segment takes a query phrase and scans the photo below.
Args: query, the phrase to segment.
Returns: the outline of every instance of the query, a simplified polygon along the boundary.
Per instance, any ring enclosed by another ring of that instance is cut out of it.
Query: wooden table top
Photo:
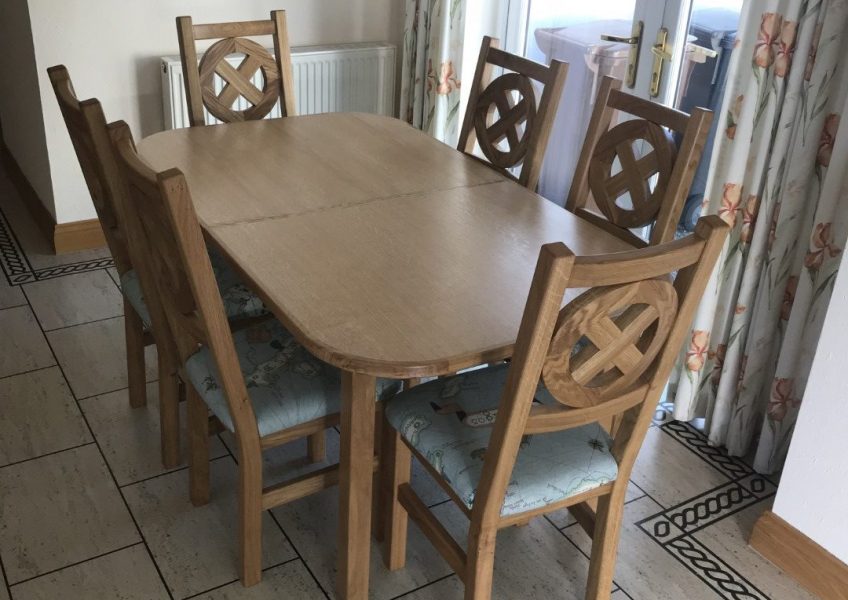
[[[275,314],[317,357],[347,370],[389,377],[414,377],[439,374],[510,356],[541,244],[563,240],[576,254],[598,254],[631,249],[627,244],[443,144],[395,119],[363,114],[330,114],[169,131],[152,136],[139,143],[139,152],[158,170],[178,166],[185,174],[206,234],[231,260]]]

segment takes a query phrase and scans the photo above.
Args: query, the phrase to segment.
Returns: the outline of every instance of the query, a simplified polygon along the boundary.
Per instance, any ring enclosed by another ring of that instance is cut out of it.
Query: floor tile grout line
[[[118,319],[124,319],[125,316],[122,311],[120,314],[84,322],[51,329],[44,329],[42,326],[42,330],[45,334],[80,327],[94,323],[98,323]],[[35,311],[33,307],[33,312],[35,315]],[[39,325],[41,325],[40,320],[39,321]]]
[[[44,333],[46,334],[86,325],[103,322],[119,318],[125,317],[122,311],[120,314],[86,321],[49,329],[43,329]],[[40,321],[36,313],[36,319]]]
[[[137,485],[150,482],[151,481],[188,470],[189,465],[185,464],[184,465],[171,469],[163,471],[163,472],[119,485],[119,489],[122,490]],[[209,459],[210,464],[217,461],[230,457],[229,453]]]
[[[192,600],[204,594],[207,594],[213,591],[221,589],[232,584],[240,581],[239,577],[211,588],[182,597],[182,600]],[[261,569],[262,573],[265,573],[271,570],[300,560],[303,561],[297,557],[296,557],[277,563],[265,568]]]
[[[79,403],[81,401],[76,396],[71,385],[50,341],[44,333],[42,328],[42,334],[65,381],[71,393],[81,417],[92,438],[105,467],[111,478],[114,485],[135,528],[136,532],[144,546],[161,580],[170,599],[174,600],[173,594],[147,542],[135,516],[132,511],[123,492],[118,484],[117,479],[105,455],[85,413]],[[32,311],[32,306],[26,291],[22,289],[22,291]],[[39,328],[41,327],[36,318]]]
[[[0,575],[3,579],[3,583],[7,593],[7,598],[12,598],[11,588],[4,564],[1,555],[0,557]]]
[[[297,558],[300,559],[313,581],[328,600],[330,599],[330,595],[318,579],[290,537],[271,508],[267,512],[295,553]]]
[[[57,364],[52,364],[47,366],[35,368],[7,375],[0,376],[0,381],[13,377],[21,376],[34,373],[45,370],[57,367]],[[19,308],[22,306],[29,306],[27,305],[21,305],[13,308]]]
[[[85,447],[95,443],[93,439],[91,441],[74,445],[69,447],[49,452],[32,457],[9,463],[0,465],[0,470],[30,462],[65,452]]]
[[[43,577],[55,574],[64,570],[76,567],[89,562],[120,552],[144,544],[140,539],[139,541],[111,550],[74,562],[62,566],[21,580],[8,585],[10,589]]]
[[[434,580],[421,585],[415,588],[402,593],[399,595],[391,597],[390,600],[401,600],[401,599],[419,591],[448,579],[457,574],[452,571],[446,575],[445,575]]]

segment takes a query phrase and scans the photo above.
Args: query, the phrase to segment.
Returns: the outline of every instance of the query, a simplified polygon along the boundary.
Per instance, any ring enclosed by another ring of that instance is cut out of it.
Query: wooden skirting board
[[[99,248],[107,245],[98,219],[93,219],[57,224],[52,215],[47,209],[24,174],[14,157],[4,146],[2,152],[2,160],[12,181],[34,221],[57,254],[88,249]]]
[[[848,566],[794,527],[771,511],[766,511],[757,521],[748,542],[753,548],[797,581],[809,591],[826,600],[848,600]]]
[[[106,245],[105,237],[98,219],[87,220],[65,223],[55,225],[53,236],[53,244],[56,254],[102,247]]]

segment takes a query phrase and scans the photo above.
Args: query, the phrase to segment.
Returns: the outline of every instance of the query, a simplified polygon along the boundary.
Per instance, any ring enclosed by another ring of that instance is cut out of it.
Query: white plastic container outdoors
[[[601,34],[630,36],[631,20],[603,20],[556,28],[540,28],[535,30],[536,43],[545,54],[547,63],[554,59],[569,63],[568,75],[549,143],[539,183],[539,194],[560,205],[564,205],[576,166],[590,117],[600,77],[606,75],[621,79],[625,76],[629,48],[626,44],[606,42],[600,39]]]

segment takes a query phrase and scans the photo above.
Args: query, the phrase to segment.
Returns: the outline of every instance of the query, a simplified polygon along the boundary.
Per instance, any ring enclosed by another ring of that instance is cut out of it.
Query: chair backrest
[[[295,116],[295,102],[290,50],[284,10],[271,11],[271,20],[193,25],[191,16],[177,17],[177,30],[191,126],[205,125],[204,106],[212,115],[225,122],[230,122],[261,119],[269,114],[280,99],[282,116]],[[246,38],[272,35],[275,57],[256,42]],[[196,40],[217,39],[207,50],[198,64]],[[226,59],[233,54],[243,54],[242,62],[235,68]],[[240,111],[232,106],[239,98],[244,98],[251,106]],[[264,82],[261,90],[251,80],[257,72],[261,73]],[[216,74],[224,81],[220,92],[216,91],[215,80]]]
[[[567,209],[639,247],[646,242],[629,230],[653,225],[649,244],[663,243],[672,240],[701,156],[713,116],[711,111],[696,107],[691,115],[620,91],[621,81],[610,77],[602,77],[593,111],[566,203]],[[635,117],[611,126],[616,111]],[[603,216],[586,208],[591,197]],[[629,203],[622,200],[629,193]]]
[[[102,107],[96,99],[80,101],[77,97],[67,69],[63,64],[48,68],[48,74],[77,157],[108,246],[120,275],[132,268],[129,251],[122,224],[122,219],[115,201],[114,185],[116,169],[107,130],[107,126]]]
[[[140,227],[129,231],[132,245],[145,253],[149,282],[144,291],[146,297],[156,295],[161,311],[151,311],[154,328],[168,329],[181,365],[202,346],[208,346],[213,355],[235,427],[236,434],[240,440],[258,440],[258,429],[241,372],[231,333],[204,239],[184,176],[177,168],[157,174],[138,156],[129,127],[123,121],[108,125],[123,186],[124,204],[129,215]]]
[[[549,67],[500,50],[498,40],[487,36],[483,39],[457,149],[473,156],[475,142],[491,165],[502,173],[532,190],[536,189],[553,122],[566,78],[568,65],[554,59]],[[502,67],[505,72],[490,83],[492,67]],[[533,80],[543,87],[538,103]],[[522,167],[518,178],[514,177],[508,170],[518,166]]]
[[[616,254],[576,258],[561,242],[542,247],[516,343],[516,347],[486,456],[473,510],[483,519],[497,521],[522,437],[570,428],[620,415],[620,424],[614,435],[611,451],[619,465],[619,478],[628,479],[661,393],[668,379],[729,228],[719,217],[711,216],[700,218],[694,234],[673,242]],[[540,378],[559,404],[555,406],[533,404]],[[565,289],[588,289],[561,309]]]

